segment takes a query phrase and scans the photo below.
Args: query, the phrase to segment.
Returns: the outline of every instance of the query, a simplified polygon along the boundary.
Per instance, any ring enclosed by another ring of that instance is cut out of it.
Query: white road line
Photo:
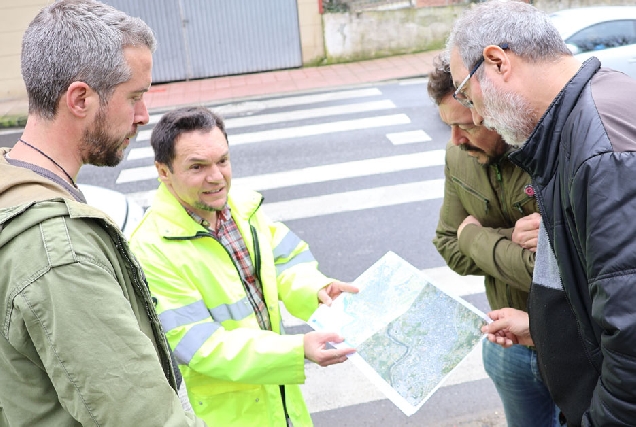
[[[445,150],[431,150],[423,152],[405,155],[392,156],[328,165],[311,167],[270,174],[259,175],[235,179],[232,183],[259,191],[305,184],[331,181],[363,176],[367,176],[427,167],[444,165],[445,159]]]
[[[415,131],[408,131],[396,133],[390,133],[386,135],[389,140],[395,145],[400,145],[412,143],[426,142],[432,140],[428,134],[422,130],[417,130]]]
[[[263,208],[270,217],[275,220],[285,221],[344,212],[348,212],[434,199],[443,197],[444,185],[444,179],[432,180],[353,191],[265,204]]]
[[[154,151],[151,145],[146,147],[134,148],[130,150],[125,160],[136,160],[146,158],[154,158]]]
[[[444,179],[436,179],[427,181],[374,188],[326,195],[273,203],[265,203],[262,208],[273,219],[282,221],[320,216],[342,212],[348,212],[413,202],[442,198],[444,189]],[[156,190],[147,191],[127,194],[128,197],[141,206],[148,207],[152,201]]]
[[[260,142],[293,138],[339,132],[405,124],[411,123],[409,117],[405,114],[390,115],[364,118],[311,125],[284,128],[229,136],[229,142],[231,146]]]
[[[119,175],[116,181],[116,184],[141,181],[151,179],[159,177],[158,176],[155,166],[151,164],[151,166],[140,167],[136,168],[130,168],[121,170]]]
[[[445,150],[431,150],[412,154],[378,158],[297,169],[277,173],[258,175],[233,179],[233,184],[259,191],[305,184],[331,181],[355,177],[374,175],[433,166],[444,166]],[[117,184],[140,181],[157,178],[157,173],[154,166],[123,169],[116,180]]]
[[[410,123],[408,116],[404,114],[396,114],[390,115],[364,118],[360,119],[349,120],[293,127],[256,132],[239,134],[235,135],[230,134],[228,138],[231,146],[282,139],[293,138],[305,136],[319,135],[329,133],[354,130],[377,127],[390,126]],[[144,141],[149,140],[152,132],[151,130],[145,130],[138,133],[136,141]]]
[[[231,136],[233,129],[244,127],[285,122],[307,119],[374,111],[397,108],[391,100],[375,101],[333,106],[278,113],[266,114],[245,117],[231,118],[224,121],[226,128]],[[151,147],[145,147],[142,149],[135,149],[131,150],[128,156],[129,160],[137,159],[145,157],[153,157],[153,153]],[[135,140],[140,142],[150,140],[153,129],[140,131]],[[230,136],[232,143],[235,137]]]
[[[258,115],[247,117],[232,118],[225,120],[226,128],[231,135],[233,129],[241,127],[293,121],[313,118],[372,111],[397,108],[391,100],[381,100],[361,103],[357,103],[310,109]]]
[[[376,88],[367,88],[362,89],[305,95],[260,101],[248,101],[240,103],[228,104],[210,108],[222,115],[249,113],[265,109],[278,108],[332,101],[357,98],[380,95],[382,94],[380,90]],[[158,122],[162,115],[160,114],[150,115],[149,124],[154,124]]]

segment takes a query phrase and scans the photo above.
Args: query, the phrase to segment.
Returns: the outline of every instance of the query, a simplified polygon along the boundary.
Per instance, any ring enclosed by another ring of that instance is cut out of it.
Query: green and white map
[[[471,351],[483,337],[480,329],[488,317],[463,300],[445,293],[432,283],[417,269],[392,252],[388,252],[378,261],[353,282],[361,291],[357,294],[343,294],[334,301],[331,307],[321,305],[307,323],[318,331],[336,331],[346,340],[335,347],[353,347],[358,350],[349,360],[357,366],[407,415],[414,414],[435,391],[446,377]]]

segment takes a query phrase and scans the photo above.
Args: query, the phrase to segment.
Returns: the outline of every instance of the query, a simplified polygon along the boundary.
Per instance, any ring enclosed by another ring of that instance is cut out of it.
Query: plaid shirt
[[[195,213],[185,209],[193,220],[206,228],[226,249],[230,255],[239,273],[248,298],[254,310],[260,327],[264,330],[271,330],[271,324],[267,308],[264,300],[262,286],[255,272],[248,250],[235,222],[232,218],[230,208],[226,205],[223,210],[217,211],[216,220],[216,230],[210,227],[210,223],[206,220]]]

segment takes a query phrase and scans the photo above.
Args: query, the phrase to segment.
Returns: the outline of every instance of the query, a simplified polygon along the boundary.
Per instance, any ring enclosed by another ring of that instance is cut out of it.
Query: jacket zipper
[[[466,191],[474,196],[481,201],[484,205],[485,213],[487,214],[489,210],[489,200],[485,197],[483,196],[473,189],[464,184],[462,181],[454,177],[450,177],[452,181],[460,186]]]
[[[493,166],[495,173],[496,179],[499,183],[500,187],[500,191],[497,192],[497,196],[499,199],[500,205],[502,209],[502,214],[505,216],[508,223],[512,222],[510,213],[508,212],[505,200],[504,182],[503,181],[500,168],[499,163],[495,163]],[[513,306],[512,297],[511,286],[506,282],[506,296],[509,308]]]

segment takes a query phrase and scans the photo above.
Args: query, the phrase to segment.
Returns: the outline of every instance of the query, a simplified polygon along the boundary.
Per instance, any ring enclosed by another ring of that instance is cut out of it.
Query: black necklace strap
[[[30,144],[21,138],[19,138],[19,141],[36,151],[46,158],[59,168],[65,175],[69,180],[73,187],[78,188],[75,182],[71,176],[67,172],[63,167],[52,158],[48,155],[38,148]]]

